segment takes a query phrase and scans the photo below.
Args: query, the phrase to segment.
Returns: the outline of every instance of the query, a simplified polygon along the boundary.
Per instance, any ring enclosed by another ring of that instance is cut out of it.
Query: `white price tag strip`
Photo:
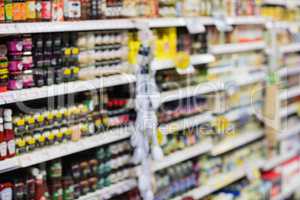
[[[222,32],[228,32],[233,30],[233,27],[227,22],[226,17],[225,15],[219,14],[218,15],[214,15],[213,19],[214,21],[214,23],[217,29]]]
[[[191,74],[195,73],[195,69],[193,65],[189,65],[189,67],[183,70],[183,69],[176,68],[177,73],[181,75],[184,75]]]
[[[6,160],[0,161],[0,171],[1,173],[15,169],[17,169],[19,166],[19,160],[16,158],[10,158],[12,159],[8,159]]]
[[[289,9],[295,10],[299,7],[298,6],[299,1],[295,0],[286,0],[286,7]]]
[[[191,18],[187,18],[185,19],[187,28],[189,32],[189,33],[193,34],[197,34],[205,32],[205,27],[198,18],[193,17]]]

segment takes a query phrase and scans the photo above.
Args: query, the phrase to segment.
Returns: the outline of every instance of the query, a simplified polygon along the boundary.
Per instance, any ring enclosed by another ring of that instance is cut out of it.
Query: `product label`
[[[51,2],[49,1],[42,1],[41,8],[42,6],[41,11],[41,13],[42,19],[46,19],[47,20],[51,19]]]
[[[166,139],[164,134],[163,133],[161,129],[158,129],[157,132],[157,140],[159,144],[160,145],[164,145],[166,143]]]
[[[42,115],[38,115],[37,117],[37,121],[40,123],[42,123],[44,120],[44,116]]]
[[[1,144],[0,142],[0,153],[1,157],[6,157],[7,155],[7,143],[6,142],[2,142]]]
[[[41,10],[42,8],[41,1],[37,1],[36,4],[35,8],[36,10],[36,17],[37,19],[41,19]]]
[[[13,16],[12,9],[12,3],[5,3],[5,17],[6,21],[12,21],[12,14]]]
[[[64,71],[64,75],[67,76],[71,75],[71,69],[70,68],[66,68]]]
[[[69,18],[80,18],[81,16],[81,5],[80,1],[73,0],[69,0],[68,3],[68,14],[67,14]]]
[[[30,124],[34,124],[35,120],[34,117],[31,116],[27,118],[27,122]]]
[[[5,19],[5,11],[3,10],[5,10],[4,6],[4,2],[0,2],[0,21],[4,21]]]
[[[0,199],[3,200],[12,200],[13,196],[12,195],[12,188],[7,188],[1,191],[1,198]]]
[[[22,138],[18,138],[16,142],[17,146],[20,148],[25,146],[26,145],[26,141]]]
[[[179,74],[186,74],[193,73],[195,70],[193,66],[192,66],[190,61],[191,59],[189,54],[185,52],[178,52],[176,56],[175,62],[176,66],[176,69]]]
[[[16,119],[16,125],[19,126],[24,126],[25,124],[25,120],[22,118],[18,118],[20,119]]]
[[[45,135],[44,134],[40,134],[42,135],[39,135],[38,140],[40,143],[44,143],[46,139]]]
[[[22,21],[26,19],[26,4],[23,2],[19,2],[17,3],[13,3],[12,5],[12,9],[13,21]]]
[[[36,18],[36,8],[35,1],[27,1],[26,4],[26,18],[32,20]]]
[[[54,1],[52,5],[52,20],[55,21],[62,21],[64,20],[64,16],[63,9],[64,9],[63,2],[62,0],[57,0],[59,1]]]
[[[16,145],[15,140],[10,140],[8,143],[8,151],[10,155],[15,154],[16,150]]]
[[[94,134],[95,132],[95,127],[94,123],[90,123],[89,126],[89,132],[90,134]]]
[[[217,133],[225,134],[228,133],[228,130],[230,126],[230,122],[226,117],[222,116],[218,117],[217,117],[214,123],[214,127],[216,128]]]

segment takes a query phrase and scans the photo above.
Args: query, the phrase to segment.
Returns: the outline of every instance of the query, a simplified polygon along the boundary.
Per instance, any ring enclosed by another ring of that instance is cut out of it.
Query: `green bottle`
[[[5,21],[8,22],[12,22],[12,16],[13,18],[12,14],[13,16],[12,11],[12,0],[5,0],[4,4],[5,8],[4,6],[5,10]]]

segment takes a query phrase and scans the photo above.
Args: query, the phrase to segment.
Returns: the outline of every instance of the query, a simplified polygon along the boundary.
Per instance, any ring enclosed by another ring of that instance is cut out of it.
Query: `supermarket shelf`
[[[161,170],[173,165],[184,161],[208,152],[210,151],[212,147],[212,143],[209,141],[205,141],[190,147],[186,148],[180,151],[175,152],[159,161],[154,161],[152,164],[152,168],[153,172]]]
[[[287,128],[281,131],[281,132],[278,139],[281,140],[283,140],[295,135],[300,134],[300,124],[297,124],[297,125],[290,127]]]
[[[257,132],[241,133],[241,135],[235,137],[231,137],[227,139],[226,139],[215,146],[213,148],[211,152],[212,157],[213,156],[217,156],[227,152],[235,149],[242,146],[252,142],[259,139],[263,137],[264,135],[263,131],[259,132],[259,131]]]
[[[300,6],[300,1],[298,0],[263,0],[262,3],[265,4],[273,5],[284,6],[288,6],[289,4],[289,3],[294,6]]]
[[[137,181],[134,179],[127,179],[129,180],[125,180],[112,185],[96,191],[92,193],[86,194],[88,195],[83,196],[76,200],[99,200],[108,199],[113,196],[127,192],[136,187],[137,187]]]
[[[281,108],[280,111],[280,117],[283,118],[284,118],[292,114],[296,113],[298,108],[297,104],[292,104],[286,107]]]
[[[17,23],[4,23],[0,24],[0,34],[15,34],[36,33],[56,32],[71,31],[86,31],[101,30],[124,29],[131,29],[135,28],[135,24],[134,24],[133,20],[127,19],[111,19],[107,20],[92,20],[78,21],[56,22],[39,22]]]
[[[266,77],[266,73],[262,71],[260,72],[252,73],[252,74],[245,76],[242,75],[237,79],[227,81],[219,80],[205,82],[198,85],[185,87],[186,88],[181,88],[173,90],[162,92],[160,95],[160,103],[162,104],[167,102],[174,101],[180,99],[196,96],[200,95],[219,91],[224,90],[226,90],[226,87],[230,87],[233,83],[239,86],[247,85],[261,81],[264,81]]]
[[[266,73],[263,71],[258,71],[260,72],[250,73],[246,75],[242,75],[240,76],[235,80],[239,86],[247,85],[262,81],[265,81],[266,77]]]
[[[235,121],[239,119],[240,119],[241,116],[246,115],[255,115],[260,113],[255,111],[261,111],[261,104],[259,103],[256,103],[246,106],[234,109],[235,110],[230,111],[224,115],[230,121]]]
[[[265,49],[266,45],[265,42],[250,42],[248,43],[242,43],[228,44],[218,45],[214,45],[209,48],[209,52],[213,54],[226,54],[242,52],[258,50],[262,50]]]
[[[232,66],[224,66],[222,67],[209,67],[208,70],[208,74],[218,74],[230,72],[234,72],[232,71],[236,68]]]
[[[192,65],[197,65],[210,63],[214,61],[215,59],[215,57],[211,54],[200,54],[196,55],[192,55],[190,60]],[[151,64],[152,71],[153,70],[157,71],[160,70],[171,69],[175,67],[175,64],[173,60],[154,60]]]
[[[280,52],[281,54],[292,53],[300,51],[300,43],[292,43],[294,44],[285,45],[281,47],[280,48]]]
[[[294,86],[294,87],[287,89],[286,89],[282,92],[280,94],[280,100],[283,101],[281,100],[286,100],[291,98],[296,97],[300,95],[300,86]]]
[[[154,60],[151,64],[151,69],[155,71],[170,69],[174,68],[175,66],[175,64],[173,60]]]
[[[141,21],[146,23],[150,26],[149,27],[153,28],[170,27],[177,27],[186,26],[186,22],[184,18],[178,17],[179,18],[173,17],[168,17],[170,18],[165,18],[147,19],[141,19]],[[138,19],[137,22],[139,21]]]
[[[173,200],[181,200],[185,197],[192,197],[195,199],[201,199],[208,195],[213,193],[237,181],[246,176],[246,171],[243,166],[240,168],[234,170],[234,171],[215,176],[212,178],[210,178],[206,184],[194,189],[189,191],[182,195],[172,199]]]
[[[4,35],[11,34],[41,33],[52,32],[77,31],[88,31],[101,30],[124,29],[133,29],[139,27],[138,23],[148,23],[149,27],[153,28],[168,27],[174,27],[187,26],[187,20],[190,19],[194,21],[199,21],[203,25],[214,25],[214,20],[210,17],[193,17],[183,18],[181,17],[177,18],[165,18],[143,19],[115,19],[93,20],[75,21],[53,22],[37,22],[15,23],[6,23],[0,24],[0,34]],[[228,18],[229,24],[261,24],[266,23],[264,19],[260,17],[236,17],[234,18]]]
[[[65,83],[37,88],[33,88],[13,91],[3,92],[5,93],[0,93],[0,105],[19,102],[43,98],[56,96],[74,93],[92,90],[124,84],[131,83],[135,81],[135,76],[127,74],[121,74],[119,75],[114,75],[112,76],[99,78],[91,80],[81,81],[76,81]]]
[[[282,191],[279,195],[274,198],[271,199],[273,200],[284,200],[288,198],[295,192],[299,190],[300,186],[300,176],[299,176],[297,181],[292,182],[287,189]]]
[[[167,102],[174,101],[180,99],[196,96],[205,94],[222,90],[224,89],[224,83],[221,81],[207,81],[209,82],[200,83],[199,85],[184,87],[186,88],[181,88],[169,91],[162,92],[160,95],[160,103],[162,104]]]
[[[187,17],[185,18],[179,17],[175,18],[166,18],[146,19],[142,19],[143,21],[148,23],[151,28],[170,27],[174,27],[187,26],[187,20],[192,19],[193,21],[197,21],[203,25],[215,25],[214,19],[211,17]],[[252,24],[264,24],[267,22],[267,18],[266,18],[259,16],[239,16],[237,17],[227,17],[226,19],[227,23],[231,25]]]
[[[268,22],[267,18],[259,16],[240,16],[236,17],[228,17],[227,19],[227,23],[233,25],[249,25],[266,24]]]
[[[82,139],[77,142],[70,142],[63,144],[56,145],[31,152],[8,160],[0,161],[0,171],[1,173],[19,168],[29,167],[36,164],[41,163],[58,158],[72,154],[90,149],[121,140],[125,139],[130,137],[132,130],[133,132],[133,127],[127,127],[125,128],[121,128],[110,130],[100,134]]]
[[[203,25],[214,25],[214,20],[210,17],[189,17],[185,18],[179,17],[178,18],[174,17],[175,18],[165,18],[143,19],[115,19],[93,20],[75,21],[53,22],[37,22],[15,23],[6,23],[0,24],[0,34],[4,35],[11,34],[41,33],[52,32],[77,31],[88,31],[101,30],[124,29],[134,29],[138,27],[140,23],[147,23],[151,28],[170,27],[174,27],[187,26],[187,20],[191,19],[194,21],[199,21]],[[260,17],[236,17],[234,18],[228,18],[228,24],[263,24],[267,21]]]
[[[294,30],[292,29],[296,28],[300,26],[300,23],[298,22],[296,22],[292,21],[294,22],[286,21],[278,21],[274,22],[275,24],[275,28],[280,29],[287,29]]]
[[[183,118],[185,119],[176,120],[172,122],[165,124],[164,124],[159,127],[161,131],[165,134],[172,134],[177,132],[183,130],[194,127],[201,124],[211,121],[213,118],[211,114],[212,113],[206,112],[208,113],[202,113],[194,116]]]
[[[203,25],[213,25],[214,23],[213,19],[209,17],[189,17],[185,18],[181,17],[169,17],[164,18],[158,18],[134,20],[137,22],[141,21],[147,23],[148,23],[149,27],[153,28],[172,27],[178,27],[187,26],[187,20],[191,20],[190,19],[196,22],[196,21],[202,24]]]
[[[265,70],[263,69],[267,69],[267,66],[263,65],[259,66],[251,66],[245,65],[247,66],[242,66],[226,65],[228,66],[216,67],[209,67],[208,70],[208,74],[217,74],[229,72],[234,73],[232,72],[240,71],[242,73],[255,73],[253,74],[260,73],[261,73]],[[258,69],[258,68],[262,69],[262,70],[254,72],[250,72]]]
[[[152,28],[170,27],[174,27],[187,26],[187,20],[193,20],[195,23],[196,21],[204,25],[215,25],[215,20],[211,17],[185,17],[187,18],[179,17],[175,18],[169,17],[171,18],[164,18],[144,19],[140,19],[143,21],[147,23]],[[226,19],[227,23],[231,25],[252,24],[264,24],[267,22],[267,18],[266,18],[259,16],[239,16],[237,17],[227,17]]]
[[[211,54],[199,54],[197,55],[192,55],[191,58],[191,64],[195,66],[196,65],[198,65],[210,63],[215,61],[215,57]]]
[[[286,4],[286,0],[263,0],[262,3],[265,4],[276,5],[281,6],[285,6]]]
[[[280,77],[284,77],[297,74],[300,74],[300,64],[299,66],[284,68],[280,69],[278,73]]]
[[[294,157],[299,154],[297,151],[292,152],[286,153],[287,154],[277,156],[269,160],[265,161],[264,165],[262,167],[263,170],[266,171],[270,170],[286,161]]]

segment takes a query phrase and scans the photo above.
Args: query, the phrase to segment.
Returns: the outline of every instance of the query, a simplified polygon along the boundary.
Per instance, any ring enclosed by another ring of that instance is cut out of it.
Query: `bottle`
[[[5,6],[4,1],[5,0],[1,0],[0,3],[0,22],[4,22],[5,20],[5,9],[4,4]]]
[[[36,177],[35,182],[35,200],[46,200],[45,196],[44,185],[45,184],[43,179],[43,175],[42,174],[38,174]]]
[[[66,0],[64,6],[64,15],[66,19],[71,20],[76,20],[80,19],[81,15],[81,1],[79,0]]]
[[[81,0],[81,20],[85,20],[89,19],[89,9],[91,5],[90,4],[91,1],[89,0]]]
[[[9,158],[14,157],[16,154],[16,149],[15,136],[12,125],[12,110],[10,109],[5,109],[4,112],[4,125],[5,139],[7,143],[8,155]]]
[[[11,22],[13,17],[12,8],[12,0],[4,0],[5,17],[5,19],[6,22]]]
[[[36,0],[26,0],[26,21],[35,21],[37,16],[36,15]]]
[[[0,119],[0,160],[2,160],[6,159],[7,155],[7,144],[5,138],[4,128],[3,123],[3,117],[1,114]]]
[[[0,194],[1,194],[0,197],[1,200],[13,200],[13,187],[12,183],[6,182],[8,183],[1,184],[0,191],[1,189]]]
[[[42,21],[50,21],[52,17],[52,2],[49,0],[42,0],[41,3],[41,17]]]
[[[42,19],[42,0],[36,0],[36,7],[35,5],[36,13],[36,19],[37,21],[41,21]]]
[[[52,21],[63,21],[64,19],[64,4],[63,0],[53,0],[52,5]]]
[[[26,19],[26,5],[25,0],[13,0],[12,3],[12,21],[16,22],[25,21]]]

